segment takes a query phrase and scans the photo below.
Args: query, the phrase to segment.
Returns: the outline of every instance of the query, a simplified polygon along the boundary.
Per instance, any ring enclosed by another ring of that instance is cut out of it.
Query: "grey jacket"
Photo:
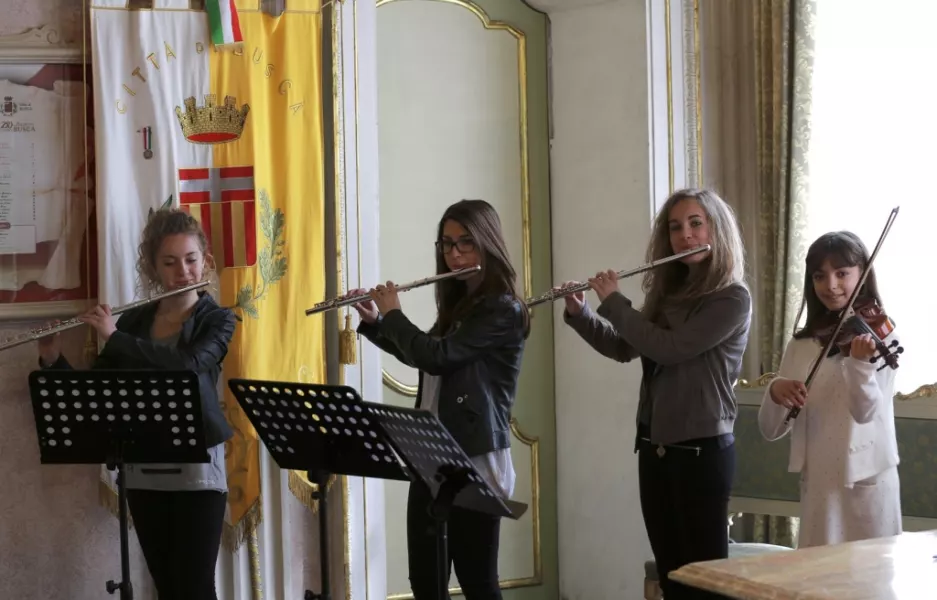
[[[564,311],[564,319],[583,339],[604,356],[622,362],[628,362],[640,356],[644,366],[637,421],[649,421],[651,443],[670,444],[731,433],[737,414],[737,403],[733,387],[741,368],[742,356],[748,341],[751,318],[751,295],[744,285],[736,284],[704,296],[693,304],[665,308],[663,325],[652,323],[632,305],[630,300],[618,292],[609,295],[594,314],[587,305],[582,313],[574,318]]]

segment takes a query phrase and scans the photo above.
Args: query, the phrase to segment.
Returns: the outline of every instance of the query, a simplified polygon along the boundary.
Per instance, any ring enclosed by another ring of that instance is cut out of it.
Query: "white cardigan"
[[[844,462],[843,485],[850,486],[900,464],[895,429],[893,396],[895,370],[889,367],[877,371],[882,362],[874,364],[838,354],[833,357],[824,359],[811,385],[807,400],[798,417],[785,426],[784,421],[789,410],[774,403],[770,396],[772,381],[765,392],[759,412],[759,425],[762,435],[769,441],[778,440],[792,430],[789,472],[802,472],[807,461],[806,417],[812,403],[840,400],[849,409],[841,417],[847,421],[837,430],[848,436],[848,455]],[[819,343],[812,339],[792,339],[785,349],[778,376],[804,381],[812,364],[822,349]],[[893,331],[884,341],[887,345],[894,337]]]

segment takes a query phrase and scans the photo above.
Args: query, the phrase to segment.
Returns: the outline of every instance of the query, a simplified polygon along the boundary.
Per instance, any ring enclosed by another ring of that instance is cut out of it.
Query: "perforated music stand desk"
[[[321,591],[318,595],[306,590],[305,600],[331,600],[326,486],[331,474],[349,475],[406,481],[410,478],[384,439],[379,423],[368,415],[356,391],[352,387],[241,379],[229,379],[229,387],[276,463],[282,469],[305,471],[309,480],[318,484],[313,496],[318,502]]]
[[[326,484],[331,473],[407,481],[420,478],[429,487],[435,499],[432,513],[438,524],[437,535],[440,568],[444,570],[441,598],[446,598],[448,583],[448,557],[446,553],[446,518],[452,505],[500,516],[520,518],[527,505],[500,499],[476,472],[470,460],[435,417],[428,412],[364,402],[353,387],[240,379],[230,379],[229,386],[273,458],[282,469],[305,471],[318,488],[322,593],[317,595],[307,590],[305,600],[330,600],[328,554]],[[404,470],[398,454],[406,465]]]
[[[117,470],[121,560],[121,582],[107,581],[106,588],[110,595],[119,590],[121,600],[132,600],[133,592],[130,578],[127,507],[124,466],[128,463],[209,463],[203,428],[198,376],[188,371],[142,370],[60,370],[46,369],[29,373],[29,385],[37,433],[41,464],[105,464],[109,470]]]
[[[430,489],[433,499],[429,513],[436,523],[437,557],[437,599],[448,600],[449,567],[447,541],[447,519],[453,506],[498,517],[518,519],[526,512],[526,504],[502,498],[480,475],[469,458],[437,417],[428,411],[365,402],[368,413],[379,419],[391,445],[407,465],[408,469]]]

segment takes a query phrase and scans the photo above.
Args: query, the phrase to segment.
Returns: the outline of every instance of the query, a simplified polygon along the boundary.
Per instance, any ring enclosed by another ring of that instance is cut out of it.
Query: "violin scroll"
[[[878,354],[871,357],[868,361],[873,364],[879,360],[883,360],[884,364],[877,369],[879,371],[887,367],[894,369],[898,369],[898,359],[897,355],[903,353],[904,347],[900,346],[898,340],[892,340],[892,342],[886,346],[882,343],[881,347],[876,343],[876,347]],[[889,350],[893,348],[895,350]]]

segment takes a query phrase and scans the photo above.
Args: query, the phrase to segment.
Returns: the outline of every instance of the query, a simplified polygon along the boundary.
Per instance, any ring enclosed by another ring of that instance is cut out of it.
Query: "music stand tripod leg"
[[[441,468],[436,477],[442,482],[435,497],[428,508],[429,515],[435,522],[437,553],[437,600],[449,600],[448,587],[449,580],[448,529],[447,522],[456,497],[461,490],[469,483],[469,471],[465,469],[451,469]]]
[[[110,471],[117,471],[118,504],[121,560],[121,579],[119,583],[110,580],[106,582],[106,589],[109,594],[114,594],[116,590],[120,590],[120,600],[133,600],[133,592],[130,574],[129,557],[129,537],[128,514],[125,473],[123,459],[123,441],[116,440],[114,446],[111,457],[106,466]]]
[[[126,464],[167,463],[207,463],[210,459],[203,430],[198,376],[193,371],[117,370],[96,369],[84,371],[59,372],[42,370],[30,372],[29,384],[41,464],[65,464],[104,465],[117,475],[121,562],[121,581],[107,580],[106,589],[111,596],[120,589],[119,600],[133,600],[133,592],[130,570]]]
[[[318,502],[319,537],[320,553],[320,569],[321,591],[318,595],[308,589],[304,595],[304,600],[331,600],[329,568],[329,545],[327,499],[327,486],[329,473],[322,471],[307,471],[307,478],[312,482],[316,483],[318,489],[312,495]]]

